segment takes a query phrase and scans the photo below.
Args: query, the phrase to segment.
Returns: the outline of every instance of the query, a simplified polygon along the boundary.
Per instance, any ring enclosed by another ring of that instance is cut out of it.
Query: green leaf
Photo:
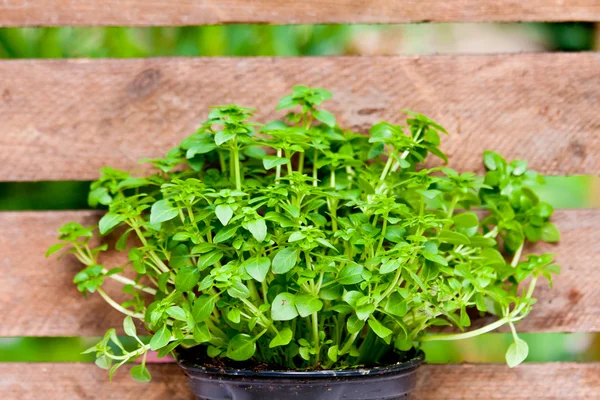
[[[292,269],[296,265],[297,261],[298,254],[297,250],[287,247],[278,251],[273,259],[272,264],[272,269],[273,273],[278,274],[282,274],[286,273]]]
[[[131,337],[137,337],[137,333],[135,325],[131,316],[126,316],[123,322],[123,325],[125,334]]]
[[[306,236],[303,232],[297,231],[298,232],[294,232],[289,236],[288,241],[288,242],[292,243],[293,242],[299,241],[306,238]]]
[[[109,232],[113,228],[120,224],[123,220],[123,216],[110,212],[108,212],[100,219],[99,224],[99,232],[103,235]]]
[[[277,335],[272,339],[269,345],[269,348],[273,348],[275,347],[288,345],[291,341],[293,336],[293,333],[291,329],[287,327],[281,329]]]
[[[467,312],[465,307],[461,307],[459,320],[461,327],[469,327],[471,324],[470,318]]]
[[[479,227],[479,222],[478,218],[476,214],[472,212],[465,212],[457,214],[453,217],[456,229],[460,233],[464,234],[467,236],[472,236],[476,234]]]
[[[131,368],[130,373],[133,378],[134,379],[139,382],[147,382],[151,381],[151,375],[145,365],[141,364]]]
[[[170,342],[171,338],[171,332],[165,324],[161,329],[156,332],[152,337],[149,344],[151,350],[155,351],[165,346]]]
[[[407,314],[408,310],[408,305],[406,300],[404,300],[402,296],[397,292],[393,292],[388,299],[385,306],[385,311],[391,314],[399,317],[403,317]]]
[[[229,310],[227,314],[227,318],[232,322],[236,324],[240,322],[241,318],[241,314],[240,310],[236,308],[233,308]]]
[[[237,135],[234,132],[220,131],[215,134],[215,142],[217,146],[220,146],[228,141],[232,139]]]
[[[325,239],[321,238],[316,238],[316,241],[322,245],[336,251],[337,253],[337,250],[330,242]]]
[[[212,313],[214,309],[215,305],[214,300],[210,295],[204,294],[199,297],[194,301],[192,309],[192,314],[195,322],[198,323],[202,322],[208,319]]]
[[[88,195],[88,203],[91,207],[96,208],[99,204],[108,205],[112,202],[112,197],[108,191],[108,189],[104,187],[98,187],[98,188],[91,190]]]
[[[514,341],[509,347],[507,351],[505,356],[507,364],[511,368],[515,367],[522,363],[527,357],[528,353],[528,344],[520,338],[516,337]]]
[[[59,251],[64,247],[67,245],[64,243],[59,243],[52,245],[47,251],[45,255],[47,257],[48,257],[55,253]]]
[[[557,228],[553,223],[548,222],[543,226],[542,231],[541,238],[544,242],[548,242],[551,243],[558,242],[560,239],[560,233]]]
[[[343,285],[350,285],[360,283],[363,279],[362,275],[364,268],[362,265],[356,264],[349,264],[343,267],[338,276],[339,283]]]
[[[357,306],[355,311],[358,318],[362,320],[367,320],[371,314],[375,311],[375,305],[371,303],[368,303]]]
[[[426,259],[442,265],[447,266],[448,264],[447,260],[442,256],[438,254],[433,254],[429,252],[425,251],[424,250],[423,255]]]
[[[182,321],[187,321],[187,316],[185,310],[182,308],[178,306],[172,306],[167,309],[166,313],[171,317],[177,320]]]
[[[549,273],[556,274],[560,274],[561,270],[561,269],[560,265],[556,264],[550,264],[545,267],[543,269]]]
[[[391,259],[381,265],[379,272],[383,275],[383,274],[387,274],[395,271],[400,267],[403,260],[397,259]]]
[[[360,319],[355,315],[353,314],[348,318],[347,323],[347,329],[350,334],[353,334],[361,331],[365,325],[365,321]]]
[[[308,347],[300,347],[299,350],[299,354],[304,360],[309,361],[310,359],[310,352]]]
[[[265,240],[267,233],[267,227],[264,219],[260,218],[247,223],[247,228],[253,236],[258,242],[262,242]]]
[[[217,147],[216,143],[212,142],[208,140],[205,140],[196,142],[188,148],[186,154],[186,158],[189,159],[194,158],[198,154],[204,154],[208,153],[212,151]]]
[[[309,294],[301,294],[295,296],[294,301],[298,312],[301,317],[306,317],[316,312],[320,311],[323,307],[323,302],[317,298]]]
[[[341,298],[343,294],[343,286],[338,284],[334,284],[326,287],[321,288],[320,293],[319,291],[319,296],[321,299],[331,301],[336,300]]]
[[[186,245],[181,243],[171,250],[169,265],[174,269],[179,269],[189,264],[190,256],[189,251]]]
[[[447,230],[443,230],[439,232],[438,238],[441,242],[456,245],[469,245],[470,241],[468,237],[461,233]]]
[[[483,160],[484,158],[484,163],[487,169],[492,171],[497,169],[498,165],[497,162],[498,158],[500,158],[498,154],[494,152],[490,151],[484,151]]]
[[[527,162],[523,160],[514,160],[511,164],[514,168],[512,173],[514,174],[512,175],[518,176],[523,175],[527,170]]]
[[[438,190],[432,189],[428,190],[418,190],[417,192],[421,194],[426,198],[429,199],[433,199],[441,194],[442,192]]]
[[[191,290],[195,288],[198,283],[200,279],[200,272],[197,267],[193,266],[187,266],[180,269],[177,273],[175,279],[175,285],[176,289],[182,292],[186,292]]]
[[[244,361],[250,359],[254,354],[256,350],[256,346],[254,338],[246,334],[238,334],[229,341],[226,353],[227,357],[235,361]]]
[[[296,218],[296,219],[300,217],[300,210],[295,206],[290,204],[284,203],[280,205],[284,210],[294,218]]]
[[[231,286],[227,289],[227,293],[232,297],[237,298],[246,298],[250,297],[251,293],[247,286],[238,280],[235,280]]]
[[[224,254],[223,252],[216,250],[214,250],[209,253],[205,254],[198,259],[198,262],[197,267],[199,271],[201,271],[208,267],[213,265],[220,261]]]
[[[219,231],[215,236],[213,240],[214,243],[220,243],[224,242],[232,237],[235,233],[239,227],[239,225],[229,225],[219,230]]]
[[[318,110],[312,114],[318,120],[330,127],[335,127],[336,121],[336,120],[335,116],[331,113],[325,110]]]
[[[222,225],[226,226],[232,217],[233,215],[233,211],[231,207],[226,204],[222,204],[215,207],[215,213],[217,217],[222,224]]]
[[[271,310],[271,318],[275,321],[286,321],[294,319],[298,316],[298,312],[295,306],[294,295],[290,293],[284,292],[276,296],[272,303]]]
[[[103,354],[104,355],[98,356],[99,357],[95,360],[95,364],[99,367],[106,370],[110,369],[110,368],[112,364],[112,360],[107,356]]]
[[[391,242],[396,243],[400,242],[405,235],[406,233],[406,229],[405,229],[400,226],[388,226],[385,233],[385,239]]]
[[[271,260],[267,257],[262,257],[260,258],[252,258],[245,261],[241,266],[252,278],[260,282],[264,281],[269,270],[271,265]]]
[[[212,336],[206,323],[199,323],[194,327],[193,334],[194,340],[198,343],[204,343],[209,342],[212,338]]]
[[[127,230],[120,236],[115,245],[115,249],[119,251],[125,251],[127,248],[127,241],[132,229],[128,229],[130,230]]]
[[[279,110],[287,108],[291,108],[297,105],[299,103],[295,100],[293,95],[288,95],[281,98],[277,106],[276,105],[276,110]]]
[[[392,330],[386,327],[378,321],[378,320],[371,316],[368,320],[368,324],[370,328],[374,331],[376,335],[383,339],[385,339],[388,337],[392,334]]]
[[[268,155],[263,158],[263,165],[266,170],[269,170],[278,166],[286,164],[290,161],[288,158],[277,157],[277,156]]]
[[[413,343],[411,338],[402,335],[398,335],[396,339],[394,344],[397,349],[401,351],[407,351],[413,348]]]
[[[327,355],[330,360],[335,363],[338,359],[338,345],[330,346],[327,352]]]
[[[221,354],[222,350],[214,346],[210,345],[207,348],[207,355],[210,357],[215,358]]]
[[[178,209],[171,205],[169,201],[165,200],[160,200],[153,204],[151,208],[150,218],[150,222],[152,225],[168,221],[174,218],[179,214]]]
[[[293,221],[281,214],[271,211],[265,214],[264,218],[267,220],[271,221],[276,222],[283,228],[292,227],[297,225],[293,222]]]

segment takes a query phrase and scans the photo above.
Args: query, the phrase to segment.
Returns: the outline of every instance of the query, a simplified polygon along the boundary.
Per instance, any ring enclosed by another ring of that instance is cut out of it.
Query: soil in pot
[[[416,384],[416,371],[423,361],[424,357],[422,352],[409,352],[405,360],[383,367],[335,370],[294,371],[290,370],[273,370],[261,364],[250,366],[247,362],[241,363],[232,362],[225,365],[223,360],[209,359],[193,349],[178,351],[178,362],[188,377],[191,389],[198,400],[282,400],[289,398],[302,398],[306,400],[336,400],[340,399],[357,400],[369,400],[408,399]]]

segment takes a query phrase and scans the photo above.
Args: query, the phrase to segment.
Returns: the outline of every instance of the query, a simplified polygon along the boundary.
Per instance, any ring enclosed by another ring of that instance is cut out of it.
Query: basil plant
[[[528,242],[556,242],[560,234],[549,220],[554,208],[539,199],[531,186],[544,180],[523,161],[506,162],[498,153],[484,152],[485,177],[444,167],[427,168],[427,158],[448,159],[439,146],[445,129],[425,116],[406,111],[408,117],[402,126],[383,121],[372,126],[367,134],[354,132],[337,125],[335,116],[321,106],[332,95],[326,90],[296,85],[291,94],[282,98],[276,109],[289,111],[282,120],[262,125],[253,121],[253,110],[235,105],[213,107],[201,127],[160,159],[141,160],[151,164],[152,174],[141,176],[109,168],[101,169],[101,177],[91,185],[89,204],[109,209],[96,226],[86,227],[70,222],[60,229],[60,242],[47,251],[72,254],[84,265],[73,280],[82,294],[96,293],[125,316],[122,329],[138,343],[133,349],[123,345],[113,328],[89,352],[97,354],[97,365],[113,372],[127,361],[142,359],[130,372],[138,381],[151,379],[145,363],[148,351],[157,351],[159,358],[177,350],[197,346],[206,359],[250,367],[260,364],[276,369],[332,369],[366,367],[402,361],[425,341],[469,338],[508,324],[515,337],[505,356],[510,367],[519,364],[527,355],[527,344],[516,335],[514,324],[530,313],[537,279],[560,272],[551,255],[524,254]],[[114,239],[111,246],[124,255],[116,265],[104,265],[102,256],[109,246],[97,238],[110,234]],[[119,303],[102,288],[109,279],[120,283],[127,300]],[[495,314],[494,323],[469,331],[472,318],[485,314]]]

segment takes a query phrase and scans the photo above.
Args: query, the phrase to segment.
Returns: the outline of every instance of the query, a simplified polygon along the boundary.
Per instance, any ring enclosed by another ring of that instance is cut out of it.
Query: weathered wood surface
[[[122,315],[108,306],[97,294],[84,299],[77,290],[72,282],[73,274],[82,267],[71,256],[59,261],[54,257],[47,260],[44,256],[45,249],[55,242],[56,231],[64,222],[72,220],[92,225],[100,213],[89,211],[72,212],[6,212],[0,213],[0,296],[0,313],[2,320],[0,327],[0,336],[87,336],[102,335],[108,327],[122,327]],[[536,295],[539,300],[531,314],[518,327],[519,331],[548,332],[591,332],[600,331],[600,267],[600,230],[600,210],[558,210],[553,220],[562,231],[562,242],[556,246],[547,245],[539,246],[539,251],[551,251],[559,254],[558,261],[563,266],[563,272],[556,280],[554,289],[548,291],[545,279],[540,281]],[[103,260],[108,267],[113,267],[116,261],[114,252]],[[112,289],[118,289],[117,285],[111,285]]]
[[[389,23],[422,22],[525,21],[600,21],[600,6],[596,0],[531,0],[527,1],[507,0],[450,0],[406,0],[402,1],[384,0],[332,0],[326,1],[308,0],[301,2],[270,0],[208,0],[200,1],[178,0],[174,1],[156,0],[150,2],[146,0],[92,0],[88,1],[74,0],[8,0],[0,3],[0,26],[53,26],[60,25],[73,26],[77,25],[124,26],[166,26],[243,23],[293,24],[338,23]]]
[[[600,388],[600,363],[547,363],[543,364],[524,364],[513,370],[504,365],[479,364],[451,365],[425,365],[419,370],[417,389],[410,398],[414,400],[479,400],[483,399],[544,400],[586,400],[597,399]],[[108,382],[107,372],[92,364],[56,363],[0,363],[0,390],[5,398],[25,400],[78,400],[82,399],[123,400],[143,399],[148,400],[193,400],[187,385],[187,379],[176,364],[154,364],[149,366],[153,379],[149,384],[137,383],[128,375],[129,366],[125,366],[116,373],[112,383]]]
[[[600,53],[546,54],[435,56],[287,58],[177,58],[118,60],[2,61],[0,68],[0,181],[95,179],[99,168],[107,165],[127,169],[143,169],[137,162],[140,158],[162,156],[167,150],[196,129],[206,117],[210,105],[234,102],[258,108],[256,120],[265,122],[285,114],[273,111],[279,98],[291,91],[293,85],[301,83],[331,89],[335,97],[325,106],[337,114],[341,126],[362,131],[382,119],[401,124],[404,118],[399,109],[410,109],[430,116],[446,126],[451,135],[443,139],[442,147],[449,154],[451,167],[482,172],[481,153],[487,149],[494,149],[509,158],[526,158],[533,168],[547,174],[600,174],[600,112]]]

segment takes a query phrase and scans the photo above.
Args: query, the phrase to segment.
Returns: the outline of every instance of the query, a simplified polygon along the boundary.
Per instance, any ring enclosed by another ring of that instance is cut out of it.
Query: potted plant
[[[200,399],[278,399],[291,395],[320,398],[380,399],[405,397],[415,387],[414,372],[424,359],[418,345],[426,341],[463,339],[488,332],[503,325],[509,325],[515,337],[505,356],[509,367],[524,361],[528,345],[517,336],[514,325],[528,314],[534,302],[533,292],[540,275],[549,279],[560,270],[549,255],[523,255],[526,242],[557,241],[560,235],[549,219],[554,209],[540,201],[530,186],[543,180],[522,161],[507,162],[495,152],[484,153],[485,178],[443,167],[423,168],[428,154],[447,161],[439,146],[444,128],[423,115],[409,112],[405,127],[384,122],[372,126],[368,136],[340,128],[334,116],[320,106],[332,95],[326,90],[298,86],[280,101],[276,109],[291,109],[284,120],[262,125],[252,122],[253,110],[235,105],[214,107],[201,127],[161,159],[144,160],[157,168],[152,176],[136,176],[106,167],[89,192],[89,204],[109,207],[96,228],[69,223],[60,228],[60,243],[49,249],[48,254],[60,251],[74,255],[85,266],[73,279],[83,294],[96,292],[125,316],[123,330],[139,343],[135,349],[124,348],[113,328],[89,351],[97,355],[97,365],[113,372],[122,364],[142,358],[130,372],[136,380],[150,381],[145,355],[156,350],[159,357],[173,353],[189,377],[193,391]],[[128,256],[122,266],[104,266],[99,258],[108,246],[95,244],[96,230],[101,237],[114,231],[119,236],[114,247]],[[462,333],[440,333],[440,326],[449,325],[463,331],[471,325],[471,316],[489,313],[497,316],[495,323]],[[108,278],[120,282],[130,299],[124,303],[115,302],[101,287]],[[135,322],[151,336],[141,338]]]

